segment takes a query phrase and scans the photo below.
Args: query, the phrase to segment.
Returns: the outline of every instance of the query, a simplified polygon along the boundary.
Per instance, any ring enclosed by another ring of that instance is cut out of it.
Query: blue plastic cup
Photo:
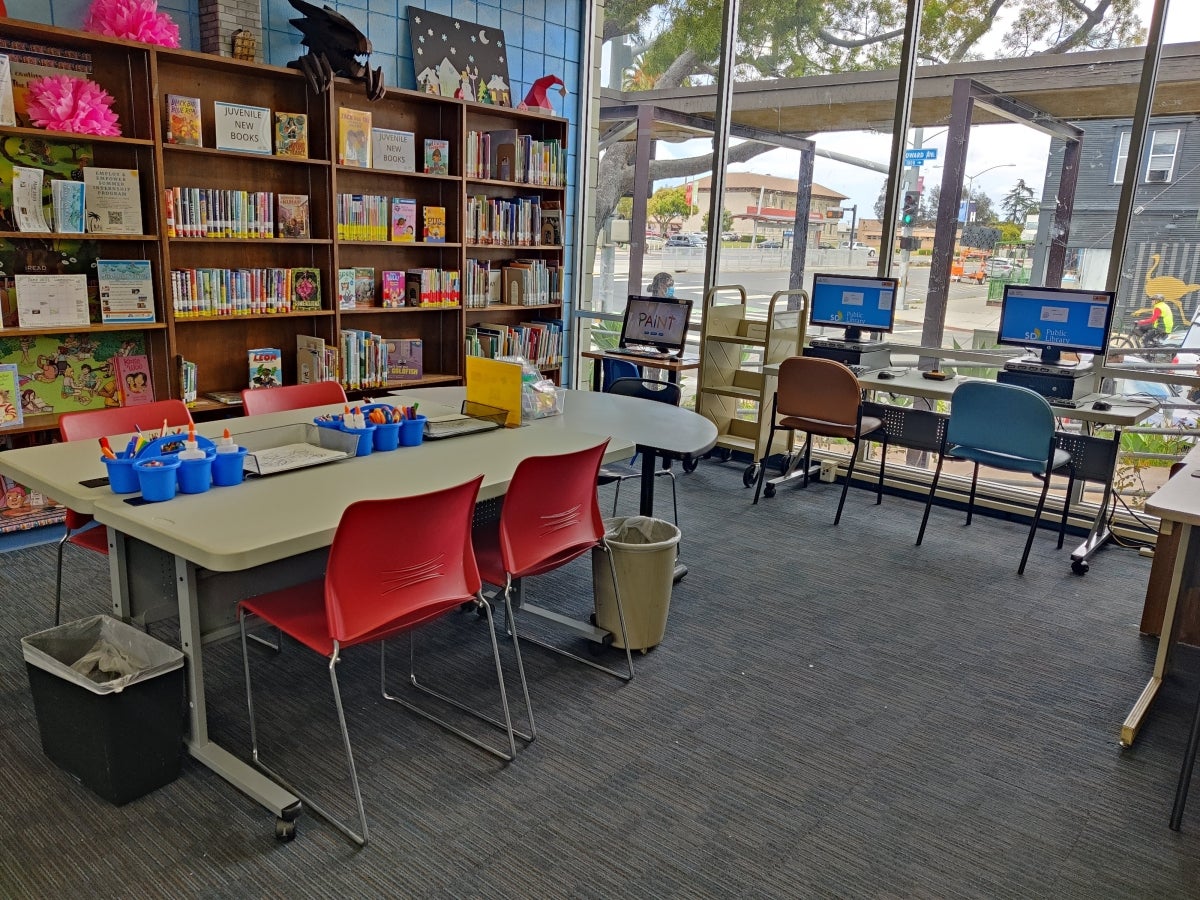
[[[181,459],[177,471],[178,487],[180,492],[187,494],[195,494],[205,492],[210,488],[212,481],[212,468],[213,460],[211,456],[206,455],[200,459]]]
[[[166,501],[174,498],[177,485],[177,477],[176,472],[180,465],[179,459],[173,456],[161,457],[140,458],[134,464],[143,498],[148,501]]]
[[[399,442],[401,446],[417,446],[423,442],[424,431],[426,416],[418,414],[415,418],[402,420],[401,425]]]
[[[244,474],[244,460],[247,454],[247,448],[239,446],[235,452],[217,452],[213,458],[212,467],[212,481],[215,486],[232,486],[242,483]]]
[[[376,424],[374,435],[374,450],[379,451],[389,451],[397,449],[400,440],[401,422]]]
[[[343,424],[341,430],[346,433],[353,434],[358,436],[358,443],[356,455],[360,457],[370,455],[374,446],[374,433],[376,425],[370,424],[361,429],[347,427]]]
[[[315,417],[313,421],[319,427],[338,429],[342,429],[342,415],[337,415],[332,417]]]
[[[101,458],[106,465],[108,473],[109,485],[112,491],[119,494],[135,493],[140,490],[138,477],[134,469],[135,458],[120,454],[115,460],[105,456]]]

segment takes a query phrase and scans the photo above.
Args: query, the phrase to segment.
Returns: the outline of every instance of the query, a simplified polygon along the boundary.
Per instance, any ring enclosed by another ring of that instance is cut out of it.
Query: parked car
[[[688,236],[696,243],[705,246],[707,245],[707,234],[699,233],[692,233]]]
[[[767,240],[759,243],[756,245],[761,249],[781,249],[783,245],[781,241],[777,240]]]
[[[823,242],[825,241],[819,243],[818,248],[823,250],[828,249],[836,249],[835,245],[830,242]]]
[[[869,258],[874,258],[877,254],[876,249],[860,241],[855,241],[852,248],[848,240],[842,241],[840,245],[842,249],[849,249],[855,251],[865,251]]]
[[[690,235],[672,235],[667,238],[666,243],[666,247],[684,247],[688,248],[703,247],[703,244]]]
[[[724,231],[721,236],[722,240],[727,241],[737,241],[741,239],[738,233],[731,231]]]
[[[993,277],[1007,276],[1013,272],[1018,266],[1017,261],[1010,258],[1002,257],[993,257],[986,262],[985,269],[988,276]]]

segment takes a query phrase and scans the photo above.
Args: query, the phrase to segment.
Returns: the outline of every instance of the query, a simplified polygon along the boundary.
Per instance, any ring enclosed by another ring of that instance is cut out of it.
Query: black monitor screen
[[[1039,348],[1043,362],[1058,363],[1060,352],[1105,353],[1114,302],[1113,291],[1051,288],[1009,284],[1004,290],[998,333],[999,344]]]
[[[846,341],[861,341],[864,331],[891,333],[894,326],[895,298],[898,287],[898,279],[817,273],[813,277],[810,322],[814,325],[846,328]]]
[[[652,347],[660,351],[682,353],[685,343],[692,306],[692,300],[672,297],[654,297],[630,295],[625,310],[620,341],[620,347]]]

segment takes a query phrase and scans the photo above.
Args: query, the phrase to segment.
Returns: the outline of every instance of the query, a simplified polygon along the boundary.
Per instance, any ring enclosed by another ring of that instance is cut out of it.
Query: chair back
[[[679,406],[681,399],[681,389],[678,384],[646,378],[636,377],[623,377],[610,384],[606,392],[613,394],[634,397]]]
[[[515,577],[531,576],[557,567],[584,553],[603,539],[604,527],[597,496],[597,477],[608,440],[594,447],[568,454],[528,457],[518,464],[504,499],[499,526],[501,556],[506,572]]]
[[[481,586],[471,539],[471,526],[475,501],[483,475],[465,484],[417,496],[359,501],[346,508],[340,520],[331,547],[325,577],[326,613],[330,636],[344,646],[402,621],[406,628],[444,612],[447,606],[473,599]]]
[[[243,408],[246,415],[256,415],[346,402],[346,395],[341,385],[335,381],[324,381],[270,388],[246,389],[242,391]]]
[[[812,419],[852,427],[856,425],[862,394],[858,380],[849,368],[835,361],[811,357],[795,356],[782,361],[779,368],[776,411],[780,416]]]
[[[146,430],[157,430],[165,419],[168,426],[185,426],[192,422],[190,411],[180,399],[170,399],[141,405],[81,411],[63,414],[59,420],[60,435],[63,441],[69,441],[132,433],[140,427]]]
[[[626,360],[616,359],[606,357],[601,360],[603,382],[605,386],[605,392],[611,392],[611,385],[621,378],[641,378],[641,371],[637,365]]]
[[[987,381],[964,382],[956,388],[951,399],[951,407],[946,436],[947,446],[965,446],[1029,460],[1045,461],[1048,457],[1055,427],[1053,411],[1044,398],[1033,391],[1020,386]]]

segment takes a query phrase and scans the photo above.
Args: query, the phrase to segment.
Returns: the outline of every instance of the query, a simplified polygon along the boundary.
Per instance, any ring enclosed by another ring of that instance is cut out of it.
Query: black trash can
[[[54,762],[110,803],[122,805],[174,780],[180,772],[185,721],[184,658],[180,651],[131,626],[107,616],[95,616],[51,628],[21,639],[44,753]]]

